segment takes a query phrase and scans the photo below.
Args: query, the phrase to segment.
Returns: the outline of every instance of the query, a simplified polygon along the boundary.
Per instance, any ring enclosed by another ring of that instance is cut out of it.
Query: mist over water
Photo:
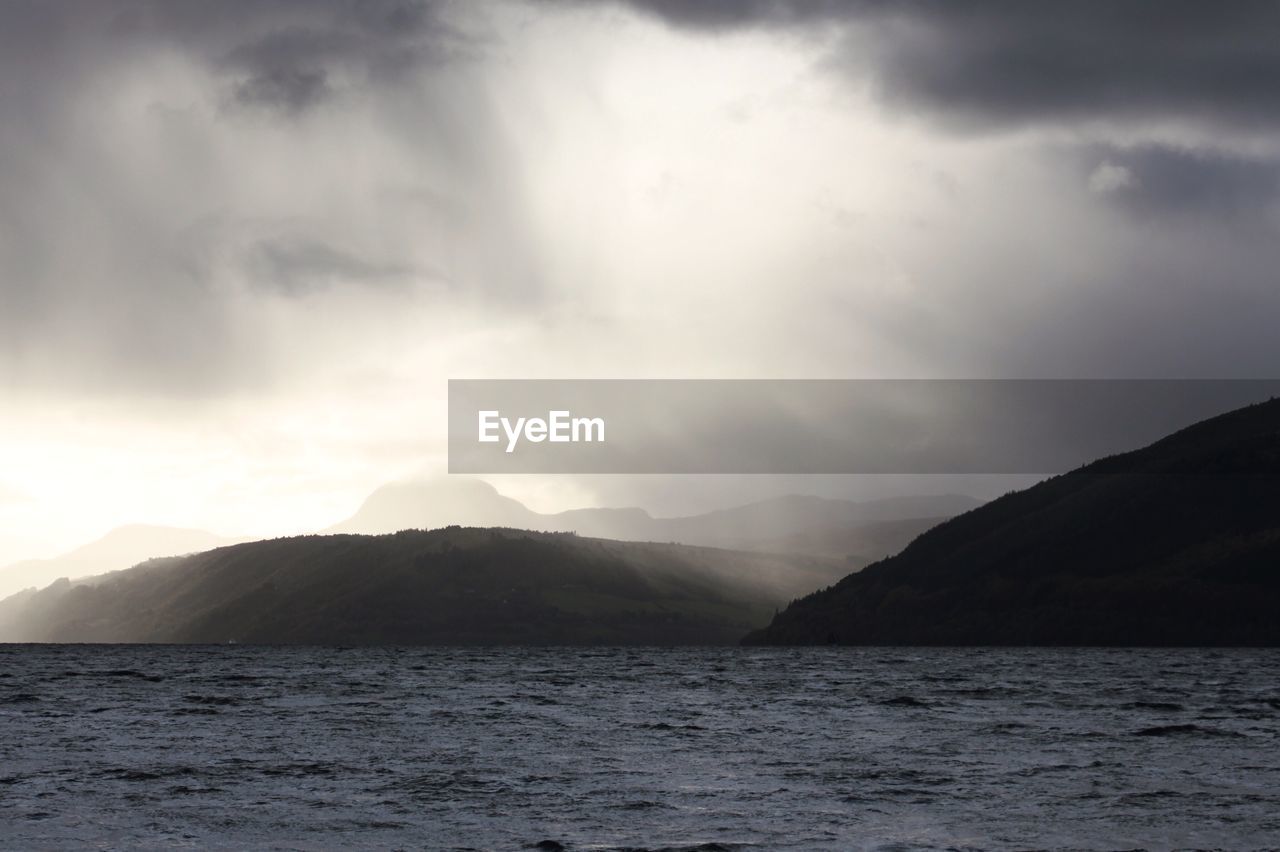
[[[374,649],[140,646],[0,646],[0,835],[8,848],[336,848],[521,849],[546,840],[574,849],[1258,848],[1275,847],[1280,831],[1280,653],[1273,650],[1016,649]]]

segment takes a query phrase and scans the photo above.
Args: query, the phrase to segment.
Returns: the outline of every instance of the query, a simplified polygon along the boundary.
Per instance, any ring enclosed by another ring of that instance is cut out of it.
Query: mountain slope
[[[453,527],[429,532],[408,531],[382,536],[334,535],[279,539],[231,546],[187,557],[153,560],[129,570],[75,584],[64,582],[0,602],[0,638],[9,641],[106,642],[226,642],[348,644],[661,644],[734,642],[797,594],[835,579],[831,563],[675,545],[625,543],[558,534]]]
[[[117,528],[97,540],[61,556],[50,559],[23,561],[0,569],[0,599],[23,589],[31,587],[41,588],[62,577],[73,579],[127,568],[150,558],[192,553],[230,544],[233,540],[200,530],[146,525],[130,525]]]
[[[898,554],[794,603],[746,642],[764,644],[1082,644],[1193,645],[1280,644],[1280,400],[1273,400],[1199,423],[1141,450],[1110,457],[1004,497],[931,529]]]

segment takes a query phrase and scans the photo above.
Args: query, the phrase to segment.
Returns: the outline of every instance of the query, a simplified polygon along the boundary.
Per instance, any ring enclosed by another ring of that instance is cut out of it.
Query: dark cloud
[[[1081,162],[1087,173],[1091,189],[1128,212],[1144,217],[1201,219],[1235,228],[1252,226],[1269,227],[1280,198],[1280,162],[1272,158],[1252,158],[1209,150],[1152,145],[1124,148],[1100,145],[1087,147],[1081,154]]]
[[[327,15],[308,15],[304,26],[293,23],[263,27],[261,33],[228,51],[218,65],[235,80],[234,101],[242,105],[275,108],[287,113],[297,113],[315,105],[337,91],[333,79],[345,80],[349,86],[386,82],[418,68],[459,59],[472,54],[476,42],[445,21],[434,3],[393,0],[337,3]]]
[[[482,45],[449,22],[446,0],[227,0],[211,3],[200,0],[65,0],[51,3],[15,1],[0,11],[0,41],[12,72],[9,80],[35,86],[35,95],[48,94],[48,86],[67,80],[122,51],[167,48],[201,60],[224,77],[233,103],[297,112],[315,105],[337,90],[336,79],[351,87],[382,83],[426,65],[436,65],[477,55]],[[47,73],[33,80],[37,68]]]
[[[253,75],[236,86],[234,94],[237,103],[247,106],[262,106],[290,113],[298,113],[321,102],[331,91],[324,71],[283,68],[269,70]]]
[[[824,2],[820,0],[749,0],[745,2],[626,0],[626,5],[657,16],[673,26],[715,32],[766,27],[847,27],[847,35],[831,58],[832,64],[872,76],[883,99],[908,109],[921,109],[960,123],[997,126],[1042,121],[1163,117],[1268,126],[1280,116],[1280,4],[1258,0],[1211,4],[1194,0],[1084,0],[1051,4],[1005,0],[929,0]]]

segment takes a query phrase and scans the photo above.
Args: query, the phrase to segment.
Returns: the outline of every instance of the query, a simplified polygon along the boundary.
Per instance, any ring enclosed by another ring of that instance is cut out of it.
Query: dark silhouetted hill
[[[1280,400],[1272,400],[1201,422],[1141,450],[1110,457],[1004,497],[932,528],[900,552],[791,605],[746,642],[760,644],[885,644],[1280,645]]]
[[[384,536],[336,535],[287,538],[229,546],[191,556],[152,560],[134,568],[76,583],[61,581],[41,591],[27,591],[0,603],[0,638],[9,641],[107,642],[385,644],[711,644],[736,642],[746,631],[765,624],[778,606],[804,591],[832,582],[841,572],[833,560],[790,558],[679,545],[629,543],[579,537],[571,534],[454,527],[431,531],[406,531]]]

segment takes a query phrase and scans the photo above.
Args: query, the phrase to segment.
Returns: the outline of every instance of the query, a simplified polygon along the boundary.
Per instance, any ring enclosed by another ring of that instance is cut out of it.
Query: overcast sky
[[[0,18],[0,562],[68,549],[123,522],[156,522],[261,536],[317,529],[344,517],[379,483],[443,470],[447,378],[1269,377],[1279,364],[1280,4],[1176,2],[844,2],[817,0],[484,3],[398,0],[9,0]],[[745,494],[741,480],[515,478],[498,486],[542,509],[635,502],[668,513],[731,503]],[[867,480],[754,481],[749,490],[871,494]]]

